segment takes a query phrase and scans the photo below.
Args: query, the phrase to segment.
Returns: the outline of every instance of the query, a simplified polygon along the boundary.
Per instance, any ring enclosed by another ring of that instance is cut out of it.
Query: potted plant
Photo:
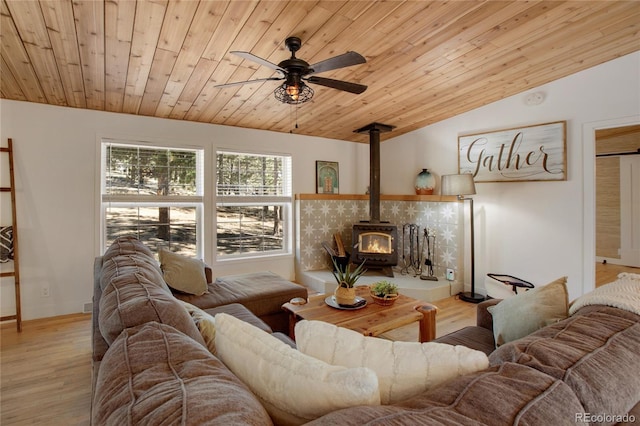
[[[372,284],[370,287],[370,293],[375,303],[385,306],[392,305],[399,296],[398,289],[397,285],[385,280]]]
[[[354,285],[359,278],[366,270],[364,267],[365,261],[362,262],[355,270],[351,271],[351,264],[347,264],[344,268],[337,264],[336,260],[332,259],[334,265],[334,269],[332,272],[338,284],[334,294],[337,303],[341,305],[354,305],[356,297]]]

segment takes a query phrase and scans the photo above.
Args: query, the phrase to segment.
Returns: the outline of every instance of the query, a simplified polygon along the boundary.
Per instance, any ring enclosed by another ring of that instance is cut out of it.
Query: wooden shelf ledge
[[[380,199],[383,201],[410,201],[445,202],[460,202],[456,196],[430,195],[413,195],[409,194],[405,195],[395,195],[381,194]],[[295,200],[369,200],[369,195],[365,194],[295,194]]]

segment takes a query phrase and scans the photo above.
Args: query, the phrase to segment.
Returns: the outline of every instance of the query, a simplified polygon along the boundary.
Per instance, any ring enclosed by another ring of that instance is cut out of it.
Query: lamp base
[[[458,294],[458,295],[460,299],[466,302],[473,303],[477,304],[485,300],[485,296],[482,295],[477,293],[466,292],[462,292]]]

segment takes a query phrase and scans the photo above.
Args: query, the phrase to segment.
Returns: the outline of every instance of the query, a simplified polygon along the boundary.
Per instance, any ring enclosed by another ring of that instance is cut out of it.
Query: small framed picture
[[[317,193],[322,194],[339,194],[339,162],[320,161],[316,161],[316,179]]]

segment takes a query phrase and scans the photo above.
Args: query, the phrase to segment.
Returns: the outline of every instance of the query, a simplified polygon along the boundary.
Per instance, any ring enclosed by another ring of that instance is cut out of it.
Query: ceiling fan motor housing
[[[313,71],[309,68],[309,64],[306,61],[293,57],[292,58],[282,61],[277,65],[281,68],[286,70],[290,74],[296,73],[301,76],[307,75]]]

